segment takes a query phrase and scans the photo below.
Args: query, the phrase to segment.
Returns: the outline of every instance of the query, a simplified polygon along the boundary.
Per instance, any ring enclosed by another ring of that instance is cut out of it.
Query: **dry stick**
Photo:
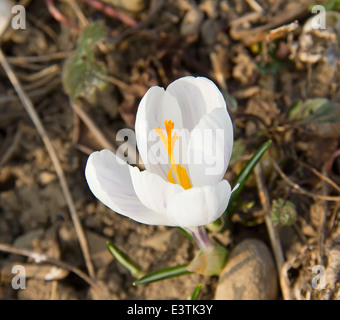
[[[251,8],[256,12],[258,13],[262,13],[264,11],[262,7],[254,0],[246,0],[246,1]]]
[[[326,264],[325,257],[325,244],[327,237],[327,221],[328,223],[327,215],[329,207],[329,205],[327,201],[323,201],[323,209],[321,215],[321,224],[319,238],[319,248],[320,262],[321,266]],[[325,182],[327,182],[326,179],[323,183],[323,192],[326,196],[329,192],[329,185]],[[323,170],[326,175],[326,169],[324,166]]]
[[[284,300],[292,300],[293,298],[291,293],[289,284],[288,280],[283,271],[284,262],[285,262],[283,253],[278,232],[274,227],[272,223],[271,216],[271,207],[269,195],[265,184],[261,164],[257,164],[254,170],[255,175],[258,189],[259,196],[264,212],[264,217],[270,240],[272,249],[274,253],[279,280],[280,285],[282,293]]]
[[[96,9],[101,11],[105,13],[107,15],[113,18],[118,19],[130,26],[133,27],[137,25],[137,21],[129,16],[123,13],[118,11],[107,5],[99,1],[95,0],[82,0],[87,3]]]
[[[329,201],[340,201],[340,196],[329,196],[317,194],[307,191],[302,188],[297,184],[295,183],[288,177],[286,175],[281,169],[274,159],[270,159],[275,169],[279,174],[283,180],[287,182],[287,184],[291,186],[294,190],[301,194],[305,195],[314,199],[319,199]]]
[[[16,248],[9,245],[0,243],[0,251],[8,253],[15,254],[27,257],[33,259],[35,263],[48,263],[69,271],[77,275],[91,286],[96,292],[99,298],[108,298],[108,296],[101,287],[81,270],[57,259],[51,257],[45,256],[47,255],[41,253],[35,252],[25,249]]]
[[[94,135],[99,142],[100,142],[103,147],[103,148],[108,149],[114,152],[117,150],[113,144],[106,138],[102,132],[86,113],[86,112],[75,103],[71,101],[70,102],[70,103],[72,107],[75,112],[88,128]]]
[[[98,127],[92,120],[85,111],[74,102],[70,100],[70,103],[74,111],[77,115],[84,123],[93,134],[98,141],[102,146],[103,148],[108,149],[115,153],[117,152],[117,148],[109,141]],[[128,162],[136,164],[136,165],[140,170],[144,170],[145,168],[144,164],[140,161],[139,157],[138,156],[138,160],[133,158],[128,155]],[[81,148],[81,152],[82,151],[86,153],[90,153],[89,149],[85,147],[80,147],[80,145],[77,146]],[[134,162],[137,160],[137,163]]]
[[[31,101],[23,89],[16,76],[6,59],[1,49],[0,50],[0,62],[7,75],[18,95],[25,109],[29,115],[37,130],[41,137],[53,164],[59,180],[74,226],[78,237],[85,261],[90,277],[94,278],[94,269],[91,260],[87,242],[83,229],[79,220],[71,194],[62,168],[54,148],[40,119]]]
[[[81,30],[79,26],[75,24],[71,21],[66,18],[55,6],[54,4],[54,0],[45,0],[47,7],[50,13],[55,19],[61,23],[65,24],[65,25],[78,31],[80,31]]]
[[[23,64],[32,63],[38,63],[49,62],[53,60],[63,60],[74,54],[75,51],[63,51],[61,52],[57,52],[44,55],[40,56],[22,56],[18,57],[14,56],[10,57],[7,57],[7,61],[12,64],[19,65],[24,68]]]
[[[326,176],[326,175],[319,172],[314,168],[308,164],[306,163],[305,163],[299,159],[296,158],[295,160],[300,164],[308,169],[318,177],[323,180],[331,186],[336,190],[339,192],[340,192],[340,187],[332,180]]]

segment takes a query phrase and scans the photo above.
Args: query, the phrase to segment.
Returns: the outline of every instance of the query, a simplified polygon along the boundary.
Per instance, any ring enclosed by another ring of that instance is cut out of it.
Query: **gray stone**
[[[181,24],[180,29],[180,34],[187,37],[192,36],[197,36],[199,32],[201,24],[204,18],[204,15],[202,11],[200,11],[198,7],[193,5],[186,13]]]
[[[238,244],[231,252],[226,265],[220,276],[215,294],[215,300],[273,300],[277,298],[278,292],[278,282],[276,270],[272,255],[266,245],[261,241],[254,239],[247,239]]]

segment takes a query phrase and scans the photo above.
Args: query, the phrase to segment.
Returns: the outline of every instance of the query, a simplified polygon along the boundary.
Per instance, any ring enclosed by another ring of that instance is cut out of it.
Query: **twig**
[[[58,86],[59,86],[61,82],[61,78],[55,78],[50,82],[45,85],[45,86],[27,93],[28,97],[31,98],[43,97],[47,95]],[[3,104],[14,101],[15,101],[19,100],[17,96],[9,95],[6,96],[0,96],[0,105]]]
[[[81,30],[80,27],[69,20],[55,7],[53,0],[45,0],[46,2],[47,7],[51,15],[58,21],[63,24],[67,25],[67,26],[76,30],[79,31]]]
[[[127,90],[131,87],[128,84],[114,77],[109,75],[110,76],[105,77],[105,80],[109,81],[109,82],[123,90]]]
[[[21,73],[18,76],[17,74],[18,79],[20,79],[29,82],[35,82],[52,74],[55,75],[59,73],[60,72],[60,68],[59,65],[55,64],[53,65],[51,65],[46,68],[43,69],[38,72],[34,73],[31,73],[28,75]]]
[[[90,277],[94,278],[94,269],[91,260],[86,238],[75,208],[74,202],[69,189],[63,170],[54,148],[40,119],[36,111],[32,102],[23,89],[11,67],[8,63],[1,49],[0,50],[0,63],[7,75],[18,95],[24,107],[31,119],[40,135],[43,142],[51,159],[58,177],[66,202],[78,237],[85,261]]]
[[[150,3],[149,11],[146,16],[144,20],[140,21],[137,25],[131,28],[127,29],[122,32],[116,37],[113,39],[111,39],[112,42],[116,44],[120,42],[128,36],[142,29],[147,27],[152,21],[156,15],[163,5],[164,1],[165,0],[151,0]]]
[[[70,103],[74,111],[94,135],[95,137],[102,146],[103,148],[108,149],[114,152],[117,150],[115,146],[106,138],[102,132],[86,113],[86,112],[75,103],[70,100]]]
[[[258,13],[262,13],[264,11],[262,7],[254,0],[246,0],[246,1],[251,8],[256,12]]]
[[[22,56],[18,57],[14,56],[10,57],[7,57],[7,61],[12,64],[18,65],[22,65],[28,63],[36,63],[49,62],[53,60],[63,60],[74,54],[75,51],[67,51],[63,52],[57,52],[44,55],[40,56]]]
[[[268,19],[267,24],[256,27],[249,29],[238,29],[239,23],[231,23],[231,28],[230,33],[231,37],[235,40],[241,40],[247,45],[257,42],[265,40],[266,41],[270,40],[274,37],[284,34],[293,30],[298,26],[295,22],[289,24],[285,26],[288,22],[293,21],[300,16],[306,13],[308,8],[309,3],[302,3],[299,8],[290,9],[280,13],[273,17]],[[260,14],[258,12],[254,12],[250,14],[255,16]],[[270,30],[272,30],[272,34],[270,36]],[[276,30],[273,28],[279,28]]]
[[[115,153],[117,152],[117,147],[109,141],[98,127],[92,120],[85,111],[81,108],[75,103],[70,100],[70,103],[74,111],[77,115],[84,123],[87,127],[92,133],[101,145],[103,148],[108,149]],[[138,153],[137,154],[137,159],[134,159],[131,155],[128,154],[128,162],[136,164],[136,165],[140,170],[144,170],[145,168],[144,164],[141,163]],[[87,154],[91,153],[92,151],[88,148],[84,146],[77,145],[78,148],[82,151]],[[135,163],[136,161],[137,160],[137,163]]]
[[[319,199],[329,201],[340,201],[340,196],[330,196],[315,194],[311,192],[305,190],[295,183],[283,172],[274,159],[270,159],[276,171],[278,172],[282,179],[284,179],[286,182],[288,184],[296,191],[301,194],[305,195],[314,199]]]
[[[134,28],[137,24],[137,21],[121,12],[118,11],[107,5],[106,5],[99,1],[95,0],[81,0],[87,3],[96,9],[101,11],[105,13],[107,15],[113,18],[118,19],[130,26]]]
[[[0,168],[10,159],[18,148],[22,135],[21,127],[19,125],[19,127],[16,133],[15,134],[11,144],[7,147],[5,152],[1,155],[0,160]]]
[[[320,264],[325,265],[326,261],[325,256],[325,243],[327,238],[327,234],[328,230],[327,225],[328,220],[327,219],[327,214],[329,210],[329,206],[327,201],[323,201],[323,209],[321,214],[320,215],[321,220],[320,223],[321,225],[319,231],[320,232],[319,237],[319,246]],[[326,196],[329,192],[329,185],[325,183],[327,182],[326,179],[323,183],[323,192]],[[324,172],[326,171],[326,168],[323,168]]]
[[[87,19],[86,17],[80,8],[78,4],[75,0],[70,0],[72,1],[68,1],[69,4],[72,8],[81,24],[82,28],[84,28],[89,24]]]
[[[269,195],[267,189],[265,185],[261,164],[255,166],[254,172],[256,179],[258,190],[259,196],[264,212],[264,216],[265,222],[268,232],[272,248],[274,253],[278,275],[282,293],[284,300],[292,300],[293,298],[290,289],[289,283],[285,273],[283,271],[284,262],[285,262],[283,253],[278,232],[274,227],[272,223],[271,216],[271,207]]]
[[[36,263],[48,263],[69,271],[77,275],[86,282],[96,291],[98,299],[108,299],[108,294],[99,286],[98,286],[96,282],[79,269],[73,266],[54,258],[46,256],[45,254],[35,252],[25,249],[16,248],[9,245],[0,243],[0,251],[8,253],[15,254],[27,257],[32,259]]]
[[[335,160],[339,155],[340,157],[340,149],[339,149],[335,151],[331,156],[327,163],[327,168],[328,174],[331,174],[332,172],[332,168]]]
[[[308,169],[318,177],[323,180],[331,186],[336,190],[339,192],[340,192],[340,187],[333,181],[325,175],[319,172],[314,168],[313,167],[297,158],[295,160],[300,164]]]

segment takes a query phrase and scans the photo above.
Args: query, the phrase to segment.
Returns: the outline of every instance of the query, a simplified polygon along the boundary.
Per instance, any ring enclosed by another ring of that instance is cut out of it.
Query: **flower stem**
[[[208,235],[204,226],[198,226],[200,227],[190,228],[187,229],[190,233],[198,245],[200,249],[194,258],[187,267],[189,271],[209,276],[218,275],[220,274],[224,267],[227,259],[228,253],[227,249],[223,246],[218,244],[211,241]]]
[[[204,251],[204,252],[209,250],[214,247],[214,246],[208,235],[205,227],[203,226],[198,226],[200,227],[187,228],[187,229],[192,236],[193,238],[196,242],[200,249],[200,250]]]

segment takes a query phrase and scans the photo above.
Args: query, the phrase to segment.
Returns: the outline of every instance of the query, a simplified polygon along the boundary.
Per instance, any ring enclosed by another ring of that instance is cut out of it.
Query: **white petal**
[[[180,129],[183,127],[181,111],[176,99],[162,88],[156,86],[149,89],[142,99],[140,103],[137,111],[135,127],[137,144],[140,155],[148,171],[155,173],[167,180],[167,174],[171,167],[169,163],[169,159],[167,151],[154,130],[155,128],[159,127],[165,131],[164,121],[169,120],[173,121],[176,129]]]
[[[197,77],[188,76],[179,79],[173,82],[168,86],[167,91],[176,98],[181,109],[183,121],[183,126],[191,131],[195,125],[197,125],[201,118],[203,116],[216,108],[222,108],[226,109],[226,104],[222,94],[216,85],[209,79],[202,77]]]
[[[133,185],[136,193],[141,202],[147,207],[165,217],[167,217],[167,208],[168,204],[175,195],[175,194],[183,192],[184,190],[181,186],[167,182],[156,174],[146,171],[146,170],[141,172],[138,168],[134,167],[130,167],[130,171]],[[168,225],[175,225],[169,221]]]
[[[231,188],[227,180],[221,180],[218,184],[209,186],[191,188],[183,192],[175,194],[168,204],[167,211],[168,217],[174,224],[184,228],[196,227],[197,226],[206,225],[213,222],[221,216],[227,207],[231,192]]]
[[[197,186],[212,185],[217,183],[222,180],[229,163],[233,146],[233,129],[230,117],[226,109],[222,108],[217,108],[202,117],[199,122],[192,131],[188,145],[189,175],[193,186]]]
[[[104,150],[92,153],[88,159],[86,166],[85,173],[86,178],[91,191],[98,199],[111,209],[116,212],[142,223],[156,225],[168,225],[168,219],[163,215],[157,213],[144,206],[138,198],[133,187],[129,169],[130,166],[119,159],[109,150],[104,149]]]

